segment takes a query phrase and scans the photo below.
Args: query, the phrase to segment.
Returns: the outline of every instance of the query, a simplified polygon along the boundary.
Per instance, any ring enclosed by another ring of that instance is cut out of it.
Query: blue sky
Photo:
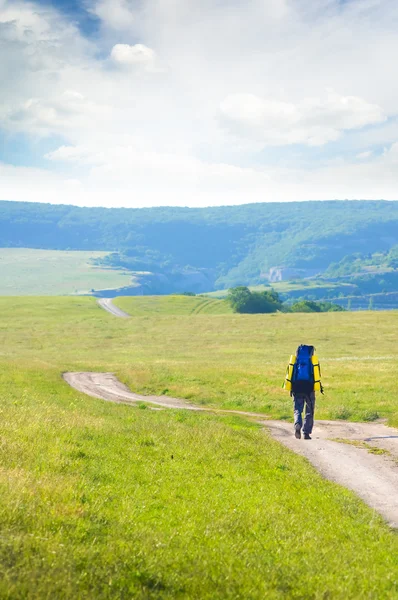
[[[85,35],[89,36],[93,36],[97,34],[101,25],[101,21],[90,9],[90,4],[87,2],[76,0],[37,0],[36,4],[42,7],[49,7],[57,10],[71,20],[77,23],[81,32]]]
[[[84,205],[125,206],[183,205],[199,206],[266,201],[344,198],[398,198],[398,90],[394,62],[397,51],[398,2],[388,0],[230,0],[226,2],[187,0],[51,0],[31,2],[0,0],[0,74],[2,85],[0,100],[0,199],[60,202]]]

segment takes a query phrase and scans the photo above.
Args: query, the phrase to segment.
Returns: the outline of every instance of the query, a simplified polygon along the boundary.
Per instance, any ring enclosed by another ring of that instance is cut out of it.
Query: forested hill
[[[116,252],[109,261],[137,271],[150,271],[164,277],[190,275],[194,291],[200,291],[207,286],[221,288],[239,284],[252,284],[264,282],[270,273],[275,277],[289,273],[305,276],[325,271],[329,266],[354,253],[369,254],[388,251],[398,243],[398,202],[374,201],[335,201],[251,204],[238,206],[196,209],[175,207],[140,209],[79,208],[71,206],[1,201],[0,206],[0,246],[66,250],[107,250]]]

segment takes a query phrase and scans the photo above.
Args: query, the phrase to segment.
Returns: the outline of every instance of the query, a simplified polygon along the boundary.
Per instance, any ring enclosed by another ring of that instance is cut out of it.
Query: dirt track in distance
[[[254,419],[269,431],[274,438],[291,450],[307,458],[318,471],[326,478],[352,490],[373,509],[381,514],[392,527],[398,528],[398,429],[388,427],[381,423],[352,423],[341,421],[317,421],[311,441],[295,440],[292,424],[281,421],[266,420],[266,415],[236,411],[222,411],[200,407],[180,399],[176,399],[165,396],[144,396],[133,393],[111,373],[65,373],[63,376],[66,382],[77,390],[90,396],[117,403],[134,404],[145,402],[158,407],[225,414],[230,413]]]
[[[121,318],[130,318],[130,315],[129,315],[117,307],[113,304],[112,299],[108,298],[102,298],[97,300],[98,305],[105,310],[114,316]]]

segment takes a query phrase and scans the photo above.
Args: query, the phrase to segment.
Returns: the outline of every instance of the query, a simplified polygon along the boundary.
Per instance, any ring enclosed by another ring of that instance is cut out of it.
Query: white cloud
[[[134,26],[136,22],[134,11],[132,7],[132,3],[127,0],[99,0],[93,4],[92,12],[102,20],[106,25],[108,27],[117,31],[131,30]]]
[[[267,144],[276,145],[284,145],[301,143],[314,146],[322,145],[338,139],[344,131],[382,122],[386,119],[381,108],[356,97],[344,97],[329,91],[325,99],[317,98],[306,98],[298,104],[266,99],[250,94],[236,94],[228,96],[220,105],[220,122],[230,133],[240,136],[262,141]]]
[[[175,199],[179,204],[184,203],[191,192],[203,194],[210,189],[224,189],[230,192],[243,191],[261,187],[269,178],[265,171],[239,167],[223,163],[209,163],[190,156],[144,150],[138,145],[108,146],[105,150],[89,146],[71,147],[64,146],[46,156],[50,160],[85,165],[88,181],[93,185],[116,187],[127,189],[130,185],[135,192],[146,195],[146,191],[152,193],[172,187],[177,192]]]
[[[64,144],[49,154],[45,170],[1,169],[0,197],[30,199],[57,197],[82,203],[179,204],[202,204],[283,199],[398,196],[393,144],[398,140],[397,110],[398,90],[393,84],[392,59],[398,52],[398,4],[389,0],[353,0],[343,5],[337,0],[233,0],[229,2],[186,0],[92,0],[91,11],[101,19],[100,33],[88,41],[72,22],[53,9],[27,2],[0,0],[0,79],[0,127],[10,135],[23,132],[35,139],[41,136],[62,136]],[[337,149],[321,169],[316,161],[309,168],[297,152],[297,163],[307,167],[281,167],[293,160],[288,148],[294,144]],[[262,164],[264,147],[278,145],[279,163]],[[373,147],[374,143],[389,148],[381,158]],[[343,163],[338,157],[348,155],[347,148],[352,149],[352,158]]]
[[[373,155],[373,152],[371,151],[365,151],[356,155],[356,158],[360,160],[365,160],[369,158]]]
[[[257,168],[232,167],[226,164],[206,163],[183,156],[141,153],[135,148],[115,147],[104,153],[95,152],[94,148],[71,148],[51,157],[55,162],[68,156],[70,162],[82,165],[85,175],[83,180],[67,180],[63,172],[55,173],[44,170],[12,167],[0,164],[0,197],[19,200],[30,200],[93,206],[115,206],[115,195],[120,206],[152,206],[156,197],[156,205],[201,206],[220,204],[237,204],[249,202],[332,199],[346,198],[397,199],[398,143],[385,150],[384,154],[371,162],[348,164],[341,162],[310,170],[289,169],[277,167]]]
[[[156,56],[155,52],[150,48],[142,44],[129,45],[127,44],[117,44],[112,48],[111,57],[114,62],[119,65],[131,67],[132,66],[150,66],[154,63]]]
[[[109,117],[110,111],[109,107],[96,104],[86,99],[81,93],[71,90],[66,90],[62,95],[46,98],[30,98],[21,104],[10,109],[3,113],[3,127],[9,130],[40,135],[46,135],[63,133],[67,134],[73,129],[81,132],[89,130],[96,126],[100,118],[102,123]]]
[[[67,186],[74,189],[79,188],[82,186],[82,182],[80,180],[76,179],[67,179],[62,183]]]

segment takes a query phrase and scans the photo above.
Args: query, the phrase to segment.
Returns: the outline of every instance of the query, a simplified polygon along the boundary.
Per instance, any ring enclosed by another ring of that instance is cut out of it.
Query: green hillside
[[[363,255],[356,253],[345,256],[340,262],[331,264],[324,275],[330,278],[339,278],[356,275],[371,274],[378,272],[383,272],[387,273],[398,269],[398,244],[389,248],[389,251]]]
[[[229,304],[225,301],[206,297],[194,297],[179,295],[173,295],[169,296],[122,297],[114,299],[113,303],[127,313],[133,316],[158,315],[183,315],[206,314],[231,314],[232,310]]]
[[[322,478],[305,460],[285,449],[257,426],[240,418],[169,410],[159,411],[119,405],[86,396],[69,387],[61,378],[62,371],[113,371],[137,392],[183,396],[200,405],[256,409],[268,415],[291,419],[291,398],[280,389],[288,356],[299,340],[309,339],[316,345],[323,364],[326,397],[318,402],[318,417],[371,420],[381,416],[398,425],[395,392],[397,361],[395,329],[398,313],[331,313],[311,315],[147,315],[118,320],[97,306],[94,298],[0,298],[0,392],[1,398],[0,443],[0,597],[16,600],[50,598],[60,599],[185,598],[247,600],[304,598],[341,600],[363,598],[395,598],[398,593],[398,536],[351,492]]]
[[[96,266],[92,264],[94,260],[102,259],[107,253],[100,252],[37,250],[23,248],[0,248],[0,295],[55,295],[88,294],[95,290],[113,289],[134,284],[132,275],[125,271]]]
[[[365,254],[390,251],[398,242],[398,202],[368,201],[330,201],[322,202],[270,203],[197,209],[185,208],[120,209],[84,208],[32,203],[0,202],[0,246],[61,250],[112,251],[111,255],[99,260],[100,264],[114,268],[126,269],[139,280],[142,294],[157,294],[191,291],[199,293],[244,284],[258,285],[264,283],[270,275],[275,280],[307,277],[326,271],[332,263],[337,263],[353,253]],[[123,290],[118,290],[117,295],[123,295]]]

